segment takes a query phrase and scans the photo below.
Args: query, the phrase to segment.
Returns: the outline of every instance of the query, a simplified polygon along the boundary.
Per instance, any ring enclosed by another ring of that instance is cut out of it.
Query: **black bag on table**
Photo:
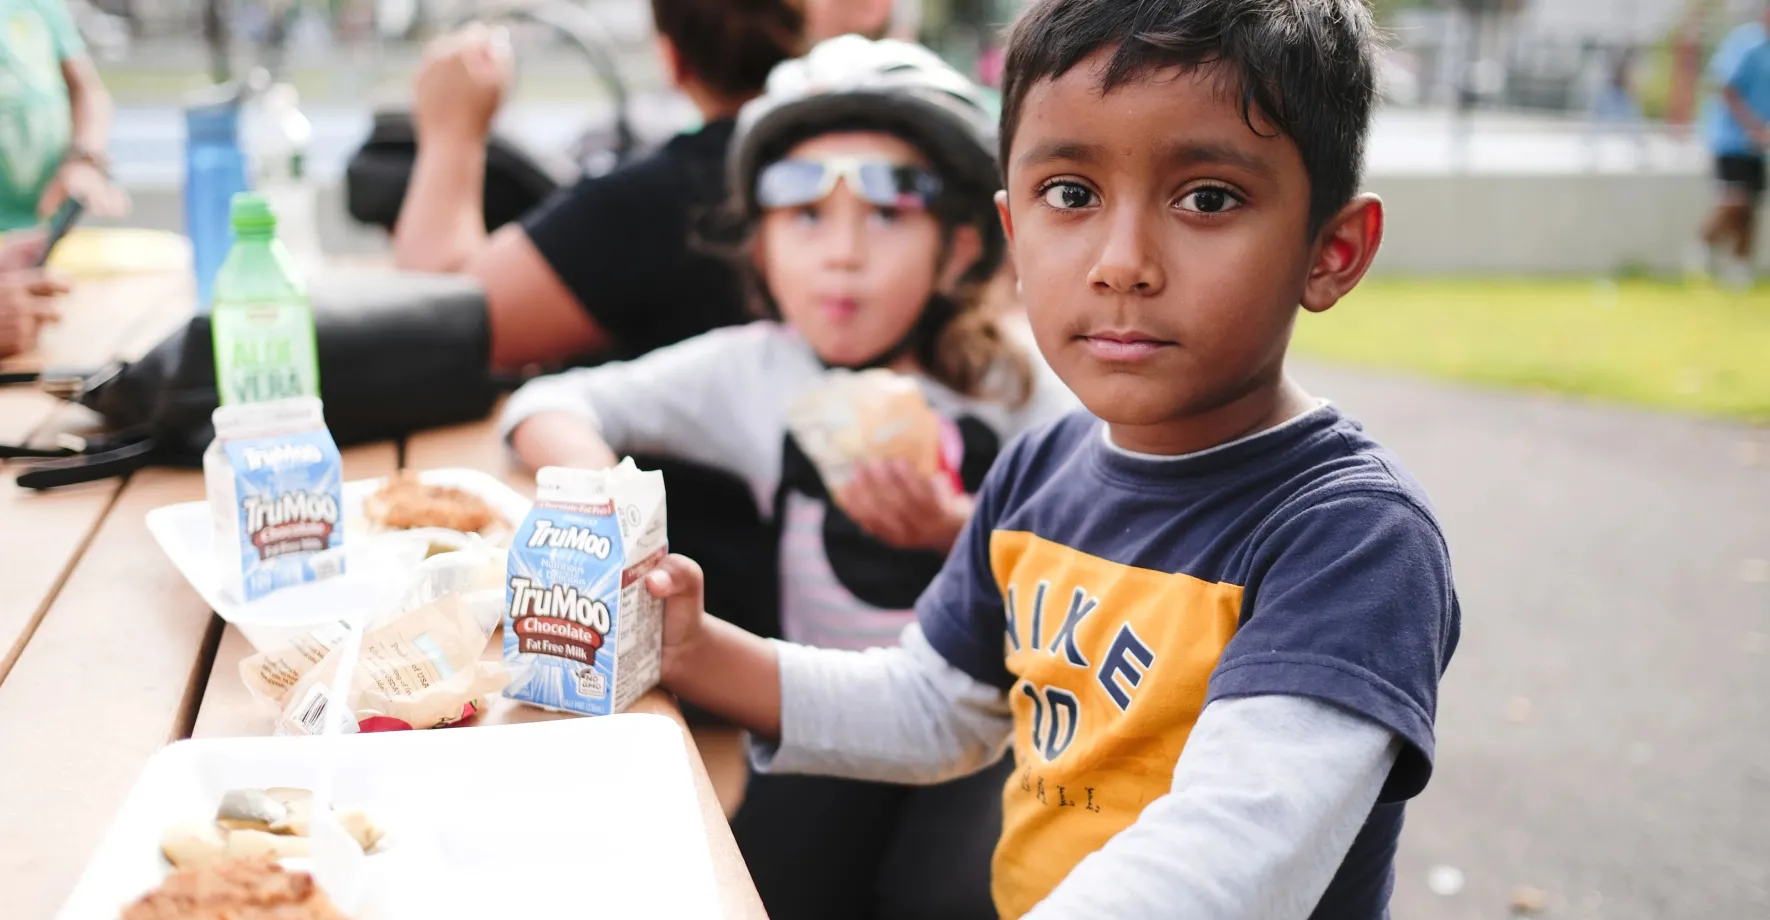
[[[466,277],[392,272],[316,276],[308,289],[314,313],[322,396],[328,427],[340,447],[386,439],[426,429],[486,417],[506,386],[489,371],[489,322],[482,288]],[[44,389],[95,411],[105,422],[104,432],[89,438],[80,450],[0,448],[0,456],[46,458],[17,477],[23,488],[46,489],[120,475],[151,464],[196,466],[213,437],[211,415],[218,403],[209,317],[199,314],[137,361],[115,363],[93,373],[67,375],[52,369],[41,375]]]

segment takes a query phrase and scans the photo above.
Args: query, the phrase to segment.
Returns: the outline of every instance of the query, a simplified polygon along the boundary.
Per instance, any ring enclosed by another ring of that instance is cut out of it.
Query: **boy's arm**
[[[1000,759],[1009,738],[1012,720],[1003,691],[981,683],[945,661],[913,625],[905,629],[902,647],[858,652],[812,648],[764,639],[702,613],[701,572],[690,561],[673,555],[649,578],[648,589],[665,600],[664,649],[661,682],[679,697],[754,733],[756,766],[766,772],[799,772],[903,783],[936,783],[977,771]]]
[[[980,682],[945,660],[913,624],[904,631],[900,648],[851,652],[775,643],[779,666],[781,726],[778,744],[763,740],[752,747],[753,761],[762,772],[805,773],[905,784],[936,784],[976,772],[1000,760],[1011,738],[1012,716],[1004,691]]]
[[[934,784],[975,772],[1000,759],[1010,737],[1011,717],[1004,692],[979,682],[945,662],[913,625],[905,629],[902,647],[857,652],[806,647],[757,637],[729,624],[708,617],[699,648],[685,654],[666,652],[663,683],[680,697],[753,732],[753,761],[762,772],[817,774],[886,782]]]
[[[1218,920],[1305,920],[1316,906],[1370,814],[1400,750],[1401,741],[1382,726],[1333,705],[1304,697],[1259,696],[1221,700],[1205,708],[1176,767],[1172,792],[1147,806],[1137,821],[1085,860],[1028,916],[1028,920],[1110,916],[1122,918],[1209,917]]]

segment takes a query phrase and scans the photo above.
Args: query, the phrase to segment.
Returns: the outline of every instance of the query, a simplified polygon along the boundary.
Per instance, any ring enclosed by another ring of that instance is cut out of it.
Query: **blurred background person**
[[[395,261],[403,269],[471,274],[485,286],[491,321],[492,361],[500,369],[559,363],[600,352],[632,356],[749,317],[732,266],[691,246],[694,219],[718,206],[726,196],[724,161],[738,108],[760,93],[771,67],[798,51],[804,21],[796,6],[781,0],[653,0],[652,11],[666,72],[677,89],[691,100],[705,123],[675,137],[652,155],[600,177],[585,178],[557,192],[518,222],[485,233],[482,180],[491,123],[511,82],[511,62],[499,32],[477,25],[433,45],[415,80],[414,118],[418,135],[417,158],[394,238]]]
[[[1717,274],[1724,285],[1741,290],[1753,283],[1756,234],[1756,213],[1766,187],[1765,151],[1770,139],[1770,3],[1763,3],[1760,19],[1736,27],[1717,49],[1709,71],[1719,94],[1710,114],[1707,138],[1720,185],[1719,200],[1702,228],[1700,241],[1687,257],[1687,270],[1694,274]]]
[[[127,211],[128,197],[109,179],[107,149],[112,116],[111,99],[62,0],[0,0],[0,180],[0,231],[29,227],[54,212],[70,194],[96,216],[117,216]]]

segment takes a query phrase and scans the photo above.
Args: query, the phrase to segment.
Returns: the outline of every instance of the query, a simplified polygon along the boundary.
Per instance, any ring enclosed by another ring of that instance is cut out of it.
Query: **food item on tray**
[[[423,483],[417,473],[403,471],[387,479],[382,487],[365,500],[364,513],[371,525],[382,530],[405,530],[433,528],[480,534],[490,540],[509,535],[510,523],[483,498],[456,487]]]
[[[361,645],[350,698],[360,731],[435,727],[468,718],[483,708],[484,698],[501,687],[507,678],[501,663],[480,660],[503,615],[504,552],[474,540],[462,549],[420,562],[395,609],[369,623]],[[240,674],[253,696],[273,704],[282,716],[282,733],[309,733],[324,726],[325,690],[335,672],[335,663],[309,680],[347,639],[351,625],[343,621],[328,623],[243,659]]]
[[[483,711],[486,699],[509,681],[504,664],[481,659],[503,616],[505,553],[481,543],[474,547],[423,561],[397,610],[369,623],[362,637],[346,700],[357,731],[431,729],[461,721]],[[331,623],[283,645],[252,655],[240,663],[241,677],[255,697],[272,702],[278,710],[277,734],[319,734],[325,729],[341,649],[350,629],[343,623]]]
[[[335,576],[344,572],[341,457],[324,421],[321,401],[303,397],[276,401],[223,406],[213,412],[216,437],[205,452],[203,462],[207,496],[215,528],[215,548],[224,593],[238,601],[252,601],[281,589]]]
[[[123,911],[121,920],[346,920],[307,872],[287,871],[267,855],[214,860],[177,869],[158,888],[147,893]]]
[[[538,497],[527,519],[519,527],[509,553],[504,618],[504,659],[512,674],[506,697],[549,709],[588,715],[605,715],[621,711],[659,681],[663,623],[661,602],[644,589],[644,578],[667,554],[664,480],[661,472],[641,472],[629,458],[610,471],[544,468],[537,475]]]
[[[857,371],[831,369],[820,385],[799,395],[788,408],[788,427],[798,445],[807,455],[832,493],[841,490],[853,479],[855,465],[864,461],[900,460],[927,477],[946,471],[942,420],[928,404],[916,380],[884,369]]]
[[[312,810],[312,793],[306,789],[277,787],[265,789],[232,789],[223,796],[214,815],[210,820],[181,822],[168,827],[162,832],[160,852],[177,868],[194,867],[224,859],[242,857],[267,857],[273,859],[310,856],[309,828]],[[333,808],[333,816],[366,853],[374,851],[386,833],[364,810]]]
[[[266,790],[250,789],[239,789],[226,792],[217,808],[216,823],[229,830],[255,830],[269,832],[288,826],[289,807],[269,794]]]

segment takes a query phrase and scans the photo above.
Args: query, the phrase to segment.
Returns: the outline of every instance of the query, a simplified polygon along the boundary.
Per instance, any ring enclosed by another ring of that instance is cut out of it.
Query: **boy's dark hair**
[[[777,63],[797,55],[802,49],[803,16],[798,4],[784,0],[651,0],[655,27],[676,49],[685,67],[711,91],[733,99],[748,99],[763,91],[769,72]]]
[[[1012,29],[1005,61],[1000,139],[1004,171],[1026,94],[1039,81],[1058,78],[1101,49],[1114,49],[1099,83],[1103,94],[1159,69],[1223,65],[1251,129],[1256,110],[1296,144],[1311,184],[1310,233],[1316,232],[1355,195],[1361,181],[1366,137],[1376,96],[1375,58],[1379,37],[1366,0],[1039,0],[1022,14]]]

